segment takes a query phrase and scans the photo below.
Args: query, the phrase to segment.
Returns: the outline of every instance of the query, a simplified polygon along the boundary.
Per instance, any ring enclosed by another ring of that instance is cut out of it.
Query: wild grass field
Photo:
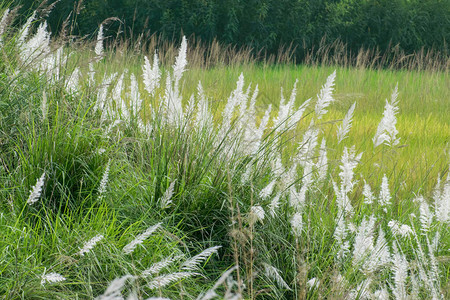
[[[10,27],[9,10],[1,10],[0,33],[0,295],[5,299],[390,299],[447,299],[450,295],[450,151],[450,84],[447,70],[404,70],[282,64],[272,65],[254,62],[205,66],[190,63],[189,41],[184,40],[169,60],[161,53],[145,53],[124,49],[105,49],[101,27],[96,45],[63,45],[51,39],[43,20],[32,17],[21,29]]]

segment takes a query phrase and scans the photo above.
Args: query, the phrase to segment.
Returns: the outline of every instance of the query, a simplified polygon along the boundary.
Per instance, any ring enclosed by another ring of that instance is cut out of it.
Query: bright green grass
[[[412,190],[416,193],[429,194],[438,175],[444,176],[448,169],[450,133],[450,80],[448,72],[434,72],[399,70],[378,70],[347,68],[328,66],[301,66],[288,65],[272,66],[252,64],[238,67],[220,66],[206,70],[188,66],[188,70],[183,79],[182,91],[185,99],[196,93],[197,83],[201,82],[207,96],[220,113],[242,72],[246,85],[251,84],[253,89],[258,84],[257,108],[261,115],[270,103],[276,110],[280,100],[281,88],[284,92],[284,97],[288,100],[295,81],[297,80],[297,106],[312,97],[313,103],[309,106],[311,111],[321,87],[333,70],[337,71],[334,96],[337,101],[332,104],[324,119],[323,129],[329,150],[330,159],[340,159],[343,147],[355,145],[359,152],[364,152],[361,164],[357,170],[372,185],[379,185],[384,173],[396,180],[396,185],[408,186],[408,189],[399,189],[399,198],[410,196],[401,192]],[[401,147],[387,155],[383,145],[374,149],[372,139],[382,118],[386,98],[389,100],[397,83],[398,91],[399,112],[397,116],[397,128],[401,142]],[[134,74],[141,74],[142,57],[130,55],[122,56],[116,54],[107,64],[103,65],[104,71],[120,73],[124,65]],[[336,130],[340,122],[333,122],[342,119],[351,105],[357,101],[352,128],[347,139],[337,146]],[[300,124],[298,133],[299,139],[309,123],[308,117]]]
[[[236,67],[218,67],[207,70],[195,68],[189,69],[183,79],[183,88],[184,99],[188,99],[191,94],[195,93],[200,80],[207,95],[220,111],[225,104],[230,93],[234,89],[239,75],[243,72],[246,85],[251,84],[253,89],[257,83],[259,91],[257,105],[261,115],[270,103],[277,109],[280,99],[280,92],[283,87],[285,99],[289,98],[294,83],[297,78],[297,105],[310,98],[316,100],[318,91],[332,72],[337,71],[334,96],[337,101],[331,105],[322,127],[326,137],[331,159],[339,159],[342,153],[343,146],[356,145],[358,151],[364,151],[362,162],[358,169],[366,180],[370,180],[372,185],[378,185],[384,173],[396,178],[397,182],[407,186],[418,193],[429,193],[439,173],[442,177],[448,168],[450,133],[450,81],[449,73],[415,71],[375,70],[334,67],[319,67],[286,65],[280,66],[270,66],[251,65]],[[402,146],[393,150],[387,155],[383,145],[374,149],[372,140],[382,116],[386,99],[390,100],[391,94],[397,83],[399,94],[399,109],[397,127]],[[339,122],[332,122],[342,119],[354,101],[357,102],[353,120],[353,125],[348,138],[337,146],[336,131]],[[141,73],[139,64],[134,60],[129,62],[131,71]],[[301,129],[310,124],[307,117],[299,127],[298,135],[302,135]],[[313,110],[314,101],[309,109]]]

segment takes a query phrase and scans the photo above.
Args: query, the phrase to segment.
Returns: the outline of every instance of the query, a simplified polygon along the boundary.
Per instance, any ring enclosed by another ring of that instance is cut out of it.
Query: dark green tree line
[[[437,50],[447,53],[450,36],[450,0],[250,0],[246,1],[240,0],[85,0],[81,2],[70,0],[61,0],[48,18],[52,31],[56,31],[71,12],[78,7],[78,13],[72,13],[72,18],[76,19],[75,34],[81,35],[92,34],[103,20],[109,17],[117,17],[122,21],[121,28],[129,38],[142,33],[147,34],[157,33],[170,40],[179,39],[182,33],[188,36],[192,34],[206,42],[214,39],[239,46],[249,46],[255,49],[265,49],[269,52],[276,52],[281,45],[300,45],[299,49],[307,49],[317,45],[324,37],[328,43],[338,39],[348,44],[352,52],[362,47],[371,48],[377,47],[382,51],[387,49],[389,45],[397,45],[408,53],[424,48]],[[15,0],[13,5],[22,4],[22,12],[38,7],[39,3],[32,0]],[[120,24],[113,24],[108,27],[109,33],[113,37]]]

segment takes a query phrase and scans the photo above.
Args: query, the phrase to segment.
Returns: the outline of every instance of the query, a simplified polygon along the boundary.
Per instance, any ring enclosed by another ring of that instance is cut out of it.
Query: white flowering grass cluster
[[[380,187],[373,188],[364,180],[363,188],[359,190],[361,181],[356,179],[358,165],[362,163],[366,154],[358,151],[355,145],[344,146],[337,172],[332,172],[322,121],[334,100],[333,94],[336,72],[330,74],[315,100],[310,98],[297,107],[296,84],[287,102],[282,91],[278,112],[270,106],[259,116],[257,110],[258,86],[245,85],[244,74],[240,75],[217,121],[201,84],[198,84],[197,94],[187,100],[182,97],[182,78],[187,69],[187,40],[183,37],[178,55],[172,69],[161,71],[156,52],[152,60],[145,56],[140,74],[129,73],[97,74],[96,66],[103,58],[105,52],[103,48],[104,30],[100,25],[95,52],[95,59],[89,62],[89,71],[76,67],[70,76],[63,78],[66,92],[73,95],[81,94],[85,86],[94,88],[96,97],[92,107],[104,129],[106,136],[121,124],[136,124],[141,134],[152,138],[158,121],[166,128],[174,128],[187,135],[206,131],[216,148],[222,148],[221,159],[229,164],[233,178],[239,177],[236,187],[250,187],[252,200],[241,205],[249,220],[244,226],[250,226],[250,241],[257,243],[253,238],[260,228],[267,228],[276,221],[283,220],[285,228],[290,228],[285,239],[295,245],[289,267],[254,258],[252,249],[252,270],[256,271],[247,277],[251,285],[243,284],[242,279],[234,280],[230,273],[241,271],[237,265],[224,273],[212,288],[200,294],[199,299],[212,299],[218,297],[216,290],[227,281],[224,299],[241,299],[259,278],[263,278],[273,290],[281,291],[285,297],[321,293],[338,287],[345,299],[419,299],[426,296],[432,299],[445,299],[441,282],[445,272],[441,270],[439,257],[443,245],[448,245],[448,226],[450,222],[450,176],[443,182],[438,180],[432,202],[419,195],[415,195],[410,214],[405,216],[395,212],[401,199],[395,199],[388,175],[383,174]],[[122,291],[127,284],[136,287],[134,282],[145,279],[145,289],[158,292],[161,300],[165,288],[175,283],[200,274],[201,264],[218,251],[220,247],[214,246],[187,260],[184,256],[169,256],[137,274],[123,274],[111,282],[99,299],[123,299]],[[35,34],[31,34],[31,26],[35,18],[34,13],[20,31],[18,49],[22,62],[28,64],[30,69],[46,76],[49,82],[57,82],[69,55],[63,47],[51,52],[50,37],[46,23],[39,24]],[[333,257],[328,260],[333,273],[302,271],[301,257],[307,250],[302,250],[314,230],[328,226],[311,222],[321,222],[322,218],[332,218],[332,225],[327,228],[326,254]],[[394,149],[401,142],[396,127],[396,115],[399,110],[399,95],[396,86],[387,104],[373,140],[374,148]],[[123,255],[132,257],[135,250],[163,226],[159,223],[150,227],[122,248]],[[337,127],[337,144],[343,143],[351,133],[352,119],[356,106],[355,102]],[[176,189],[177,179],[173,179],[163,194],[156,200],[162,211],[176,206]],[[95,250],[99,243],[106,243],[104,234],[98,234],[84,244],[77,253],[80,260]],[[39,201],[46,177],[45,171],[30,192],[27,204],[34,207]],[[42,285],[70,281],[70,274],[45,273],[40,277]],[[106,197],[111,165],[115,162],[109,160],[97,191],[99,200]],[[299,133],[299,121],[308,124],[299,138],[292,140],[296,150],[287,156],[283,149],[288,136]],[[323,216],[312,219],[311,215],[323,203],[328,203]],[[244,167],[234,169],[232,162],[246,160]],[[179,264],[178,270],[160,273],[174,264]],[[139,299],[137,291],[132,290],[127,299]],[[262,180],[256,174],[263,168],[268,171]],[[0,22],[0,37],[4,30],[3,25],[8,9]],[[331,194],[324,191],[328,181],[332,187]],[[307,117],[303,116],[306,110],[312,111]],[[95,82],[98,77],[104,78],[101,82]]]

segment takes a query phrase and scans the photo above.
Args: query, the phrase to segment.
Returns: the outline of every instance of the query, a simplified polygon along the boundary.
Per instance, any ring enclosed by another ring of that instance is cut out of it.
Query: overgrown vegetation
[[[45,23],[35,21],[33,15],[21,30],[11,29],[6,9],[0,22],[0,134],[0,263],[0,293],[7,299],[29,298],[98,299],[194,299],[300,299],[333,298],[358,299],[444,299],[449,297],[450,253],[450,183],[448,147],[450,132],[446,111],[448,73],[430,70],[418,73],[342,68],[272,67],[254,64],[189,69],[189,57],[195,58],[184,38],[175,55],[143,55],[124,49],[105,52],[101,27],[93,49],[51,43]],[[371,80],[384,87],[361,97],[344,96]],[[289,93],[281,90],[271,83],[282,74]],[[431,98],[422,97],[421,88],[430,89]],[[425,139],[434,149],[424,148],[419,139]],[[255,83],[248,84],[247,71],[254,76]],[[421,83],[412,93],[411,79]],[[292,75],[301,75],[295,84]],[[429,120],[422,120],[428,109]]]

